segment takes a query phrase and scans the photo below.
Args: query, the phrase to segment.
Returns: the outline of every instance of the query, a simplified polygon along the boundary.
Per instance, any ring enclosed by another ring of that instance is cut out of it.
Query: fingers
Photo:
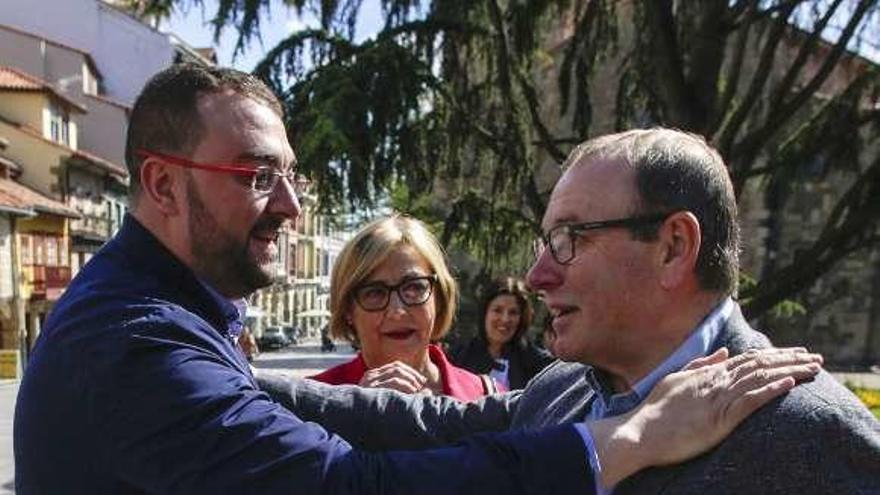
[[[712,364],[716,364],[722,362],[727,358],[729,353],[727,347],[722,347],[709,356],[694,359],[683,368],[684,371],[701,368]]]
[[[794,378],[790,376],[773,381],[743,394],[731,403],[726,412],[727,419],[730,423],[731,429],[737,425],[752,413],[772,400],[786,392],[795,386],[796,382]]]
[[[739,396],[745,396],[761,389],[776,382],[789,378],[796,383],[796,382],[811,378],[817,374],[820,370],[820,365],[816,362],[808,363],[757,369],[741,378],[734,380],[730,392],[734,397]]]
[[[771,365],[778,362],[786,362],[789,364],[794,364],[802,362],[813,362],[814,358],[810,357],[815,355],[808,353],[806,349],[802,347],[793,347],[791,348],[779,348],[751,349],[743,353],[729,359],[726,364],[727,369],[731,370],[750,363],[762,366]]]
[[[809,353],[803,348],[787,349],[768,349],[750,352],[723,360],[728,351],[721,349],[712,355],[692,361],[684,371],[670,374],[658,383],[640,407],[633,411],[628,427],[633,429],[632,437],[639,439],[639,456],[636,461],[644,465],[662,465],[679,462],[705,451],[718,443],[750,414],[795,386],[796,382],[813,376],[819,372],[822,361],[821,356]]]
[[[727,361],[726,375],[718,382],[725,384],[726,390],[722,390],[719,400],[721,406],[719,418],[725,429],[735,427],[750,414],[770,401],[791,389],[799,381],[811,378],[819,372],[823,361],[821,355],[808,353],[805,348],[792,348],[788,349],[772,349],[752,350]]]
[[[803,348],[773,349],[752,350],[728,360],[727,370],[733,372],[732,377],[735,382],[751,375],[760,370],[767,370],[792,366],[811,364],[821,365],[823,360],[821,355],[809,353]]]
[[[420,391],[428,380],[423,375],[408,365],[398,361],[396,361],[379,367],[368,370],[359,382],[360,386],[372,388],[387,388],[399,391],[405,393],[414,393]]]

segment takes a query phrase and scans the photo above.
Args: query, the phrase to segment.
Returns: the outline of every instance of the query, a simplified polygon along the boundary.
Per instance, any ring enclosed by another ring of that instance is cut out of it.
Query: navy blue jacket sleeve
[[[105,461],[129,485],[150,493],[381,494],[502,494],[592,493],[593,486],[582,440],[571,425],[536,433],[511,433],[477,437],[451,448],[414,452],[370,453],[354,451],[347,442],[312,423],[304,422],[260,392],[246,368],[242,369],[220,346],[207,345],[179,327],[160,325],[128,332],[126,350],[109,359],[111,364],[95,399],[96,420],[102,425]]]

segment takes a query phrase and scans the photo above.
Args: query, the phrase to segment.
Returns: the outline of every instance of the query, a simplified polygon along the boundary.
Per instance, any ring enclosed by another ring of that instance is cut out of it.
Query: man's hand
[[[670,374],[657,384],[641,406],[628,414],[589,423],[601,466],[601,483],[608,488],[645,467],[671,464],[684,461],[709,450],[730,434],[739,423],[756,410],[793,387],[797,381],[809,378],[818,373],[823,357],[800,348],[752,350],[729,359],[727,349],[723,348],[709,356],[694,360],[680,372]]]

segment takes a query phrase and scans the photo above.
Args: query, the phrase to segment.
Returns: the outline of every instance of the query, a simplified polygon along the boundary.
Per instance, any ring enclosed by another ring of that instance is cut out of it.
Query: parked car
[[[282,329],[281,327],[274,326],[276,327],[268,327],[263,330],[263,332],[258,341],[260,347],[265,349],[268,348],[283,348],[290,344],[290,340]]]
[[[302,329],[294,325],[295,326],[286,326],[282,327],[284,332],[292,346],[298,344],[300,338],[303,334]]]

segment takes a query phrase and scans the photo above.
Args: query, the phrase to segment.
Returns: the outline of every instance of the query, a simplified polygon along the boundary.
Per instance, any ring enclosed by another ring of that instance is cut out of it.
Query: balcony
[[[55,300],[59,298],[71,280],[71,272],[69,267],[34,265],[25,267],[24,266],[25,282],[31,286],[31,299],[40,299]]]
[[[76,237],[75,241],[80,240],[102,243],[106,241],[109,237],[113,228],[109,219],[105,217],[94,215],[88,215],[81,212],[81,218],[71,220],[70,225],[71,236]]]

